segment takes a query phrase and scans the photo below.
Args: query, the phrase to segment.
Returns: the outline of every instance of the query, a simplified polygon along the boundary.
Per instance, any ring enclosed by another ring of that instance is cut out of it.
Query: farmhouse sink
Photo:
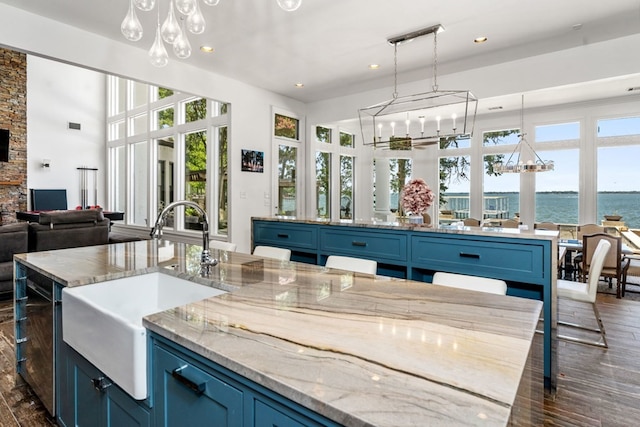
[[[63,340],[93,364],[130,395],[138,400],[147,398],[147,343],[146,330],[142,325],[142,318],[148,315],[222,294],[226,292],[161,273],[148,274],[71,288],[64,288],[62,292],[62,318]]]

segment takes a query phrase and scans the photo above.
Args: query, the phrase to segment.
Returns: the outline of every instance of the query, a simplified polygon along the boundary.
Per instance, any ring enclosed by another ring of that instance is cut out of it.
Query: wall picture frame
[[[251,172],[264,173],[264,151],[258,151],[245,149],[241,149],[241,159],[242,161],[241,170],[247,172]]]

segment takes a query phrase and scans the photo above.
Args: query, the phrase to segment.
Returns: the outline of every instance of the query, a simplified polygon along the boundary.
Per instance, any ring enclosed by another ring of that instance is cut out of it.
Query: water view
[[[578,192],[536,192],[536,222],[551,222],[563,224],[578,224]],[[628,228],[640,228],[640,192],[630,191],[628,192],[598,192],[598,210],[597,217],[599,221],[604,219],[604,215],[620,215]],[[496,192],[494,193],[485,193],[485,210],[495,210],[490,207],[495,206],[497,210],[506,210],[502,217],[507,218],[513,217],[519,208],[519,192]],[[441,209],[447,209],[463,211],[465,206],[462,200],[466,201],[466,207],[468,211],[468,193],[449,193],[445,196],[451,198],[451,206],[446,205]],[[491,205],[491,200],[496,202]]]

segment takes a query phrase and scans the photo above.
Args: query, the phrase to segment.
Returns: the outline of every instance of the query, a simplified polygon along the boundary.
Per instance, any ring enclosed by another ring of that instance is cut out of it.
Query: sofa
[[[24,253],[28,251],[28,235],[29,225],[26,223],[13,223],[0,226],[0,298],[4,299],[12,297],[13,289],[13,254]]]
[[[103,216],[102,210],[96,209],[86,210],[67,210],[40,212],[38,223],[29,223],[29,242],[28,251],[33,252],[105,244],[109,243],[110,220]]]

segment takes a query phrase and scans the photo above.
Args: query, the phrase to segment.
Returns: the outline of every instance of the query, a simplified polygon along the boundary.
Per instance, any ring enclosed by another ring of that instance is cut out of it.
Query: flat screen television
[[[35,211],[64,210],[68,210],[66,189],[30,189],[31,203],[31,209]]]
[[[9,162],[9,152],[10,132],[8,129],[0,129],[0,162]]]

